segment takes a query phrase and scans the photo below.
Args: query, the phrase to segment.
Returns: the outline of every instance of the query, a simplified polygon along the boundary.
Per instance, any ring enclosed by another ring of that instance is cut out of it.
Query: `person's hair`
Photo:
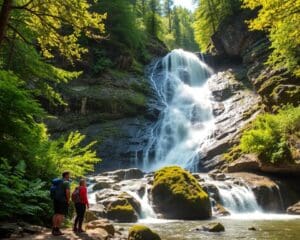
[[[62,177],[64,178],[70,174],[70,172],[68,171],[66,171],[62,173]]]
[[[85,179],[80,179],[79,184],[81,186],[83,186],[86,181]]]

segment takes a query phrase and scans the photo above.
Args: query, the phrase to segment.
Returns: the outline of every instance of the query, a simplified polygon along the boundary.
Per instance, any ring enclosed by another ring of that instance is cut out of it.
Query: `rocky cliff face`
[[[245,21],[253,17],[255,17],[256,13],[245,10],[235,16],[231,16],[229,21],[227,21],[220,25],[219,29],[212,38],[212,41],[217,54],[225,58],[238,59],[245,69],[245,74],[254,87],[255,91],[262,97],[262,100],[267,110],[272,110],[272,106],[278,106],[284,104],[291,103],[296,106],[300,104],[300,80],[288,73],[287,69],[272,69],[272,67],[265,65],[265,63],[270,53],[270,43],[264,34],[256,31],[252,32],[248,31]]]

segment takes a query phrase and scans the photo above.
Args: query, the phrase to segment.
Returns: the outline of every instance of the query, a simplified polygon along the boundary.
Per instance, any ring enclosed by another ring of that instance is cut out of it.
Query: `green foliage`
[[[263,30],[269,33],[269,37],[272,43],[271,48],[273,51],[269,58],[268,63],[278,68],[284,67],[288,69],[297,76],[300,76],[300,32],[299,28],[300,20],[300,0],[284,0],[286,1],[278,0],[271,1],[253,0],[244,0],[244,7],[247,7],[251,9],[259,9],[258,17],[249,22],[250,29],[255,30]]]
[[[39,216],[44,216],[45,217],[48,212],[49,214],[49,202],[48,191],[45,190],[45,183],[38,179],[32,180],[26,180],[26,166],[23,161],[19,162],[14,168],[9,164],[7,160],[1,159],[0,162],[0,202],[1,206],[0,213],[0,220],[6,220],[12,217],[16,219],[23,218],[30,218],[32,222],[34,220],[38,221]]]
[[[107,27],[107,33],[109,34],[108,38],[114,41],[120,42],[124,44],[131,49],[138,49],[142,46],[145,39],[145,35],[141,30],[138,25],[136,14],[132,1],[128,0],[117,0],[113,1],[109,0],[101,0],[92,8],[96,11],[103,13],[107,12],[107,19],[105,23]]]
[[[10,9],[10,17],[7,23],[7,30],[5,34],[5,38],[13,38],[14,36],[22,40],[28,44],[33,44],[33,38],[27,38],[26,32],[30,29],[31,35],[35,37],[44,57],[49,58],[54,57],[53,50],[58,50],[60,54],[69,60],[80,59],[82,53],[88,51],[78,43],[78,39],[83,35],[94,38],[99,38],[104,31],[104,26],[103,21],[106,17],[105,13],[102,15],[89,11],[91,6],[89,2],[85,0],[80,1],[66,0],[49,0],[42,3],[38,0],[34,0],[32,1],[14,1],[14,7]]]
[[[197,9],[195,13],[195,24],[194,22],[195,37],[196,41],[199,45],[201,51],[206,52],[210,43],[212,35],[216,32],[219,25],[228,17],[233,15],[236,10],[240,8],[240,0],[201,0]]]
[[[4,44],[0,51],[1,55],[0,58],[3,62],[3,69],[7,69],[14,72],[14,74],[18,76],[24,80],[27,84],[31,86],[31,89],[34,89],[34,95],[41,96],[49,101],[54,105],[58,103],[63,105],[63,101],[60,95],[55,91],[54,86],[62,82],[65,83],[79,76],[80,72],[72,72],[61,69],[54,66],[44,61],[40,55],[34,47],[23,42],[18,39],[14,39],[11,45]]]
[[[147,227],[142,225],[133,225],[129,230],[129,235],[128,239],[131,240],[159,240],[161,239],[158,234],[153,231]]]
[[[63,170],[70,170],[72,177],[80,177],[93,170],[94,164],[98,163],[101,160],[96,156],[96,152],[91,148],[96,144],[96,140],[90,143],[83,147],[81,146],[82,142],[86,137],[78,132],[71,132],[69,136],[68,136],[66,140],[64,136],[56,140],[51,141],[49,146],[48,155],[55,167],[56,172],[59,172]]]
[[[33,158],[33,150],[36,149],[43,137],[42,130],[43,132],[43,127],[34,120],[42,117],[44,113],[37,102],[31,98],[29,92],[24,89],[24,83],[13,74],[5,71],[0,71],[0,115],[0,156],[7,159],[10,159],[16,163],[21,160],[28,161]]]
[[[44,113],[40,106],[32,97],[29,91],[24,88],[24,83],[16,76],[13,73],[1,70],[0,75],[0,152],[1,159],[0,170],[0,198],[1,206],[5,207],[0,210],[0,219],[13,217],[17,219],[30,217],[28,221],[38,220],[40,218],[46,218],[49,211],[49,202],[47,185],[43,181],[49,183],[52,178],[60,175],[64,168],[71,171],[74,177],[81,176],[93,169],[93,164],[99,161],[95,153],[92,149],[95,142],[85,145],[81,144],[85,137],[77,132],[71,133],[67,139],[62,137],[56,140],[50,140],[45,125],[38,122],[42,120]]]
[[[300,107],[286,107],[275,114],[267,114],[261,115],[252,123],[251,128],[245,131],[242,136],[240,146],[241,151],[245,153],[257,153],[262,160],[273,164],[277,163],[291,160],[291,152],[288,140],[291,135],[299,133],[300,129]]]
[[[104,50],[102,50],[97,48],[92,50],[94,50],[95,61],[96,60],[92,67],[92,75],[98,75],[102,73],[106,70],[110,68],[113,64],[112,62],[107,56]]]

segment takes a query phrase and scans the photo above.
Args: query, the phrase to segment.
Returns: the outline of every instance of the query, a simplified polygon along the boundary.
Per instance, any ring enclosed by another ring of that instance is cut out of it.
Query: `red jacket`
[[[80,185],[79,190],[80,201],[82,204],[89,205],[87,192],[87,188],[83,186],[81,186]]]

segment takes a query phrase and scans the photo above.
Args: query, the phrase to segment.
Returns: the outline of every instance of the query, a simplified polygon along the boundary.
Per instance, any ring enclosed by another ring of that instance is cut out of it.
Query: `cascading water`
[[[254,194],[250,187],[246,183],[241,180],[237,181],[237,179],[233,180],[234,179],[229,179],[221,181],[214,180],[206,175],[203,178],[206,184],[213,185],[217,189],[220,200],[222,204],[231,214],[250,213],[260,212],[262,211],[257,202]],[[214,196],[214,193],[210,193],[210,195]]]
[[[154,66],[150,78],[153,90],[155,91],[157,104],[163,107],[158,120],[151,128],[151,132],[147,148],[144,150],[143,164],[142,168],[147,171],[154,170],[167,165],[177,165],[190,170],[196,170],[197,161],[202,149],[213,140],[211,137],[214,127],[214,120],[212,110],[211,97],[207,82],[212,72],[209,67],[194,54],[180,50],[174,50],[170,53]]]

